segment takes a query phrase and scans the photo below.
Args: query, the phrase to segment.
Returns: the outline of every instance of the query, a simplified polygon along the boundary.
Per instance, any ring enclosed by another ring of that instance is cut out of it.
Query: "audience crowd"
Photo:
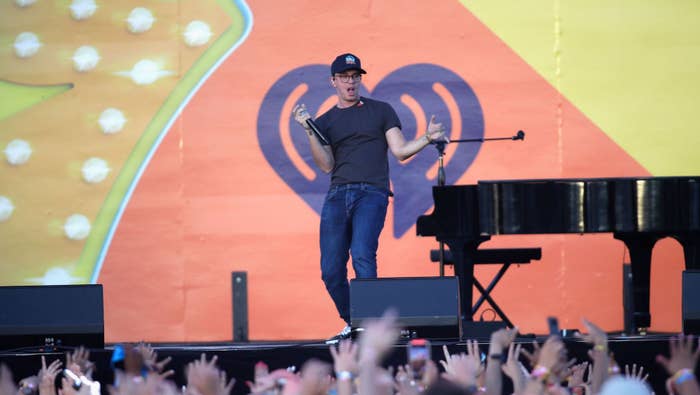
[[[292,369],[279,369],[270,371],[264,362],[254,365],[254,379],[246,384],[251,395],[430,395],[434,394],[459,395],[500,395],[505,392],[520,395],[648,395],[653,393],[647,382],[649,376],[642,367],[635,364],[619,367],[608,349],[607,333],[584,319],[586,333],[576,335],[590,345],[587,362],[568,358],[564,341],[557,335],[550,336],[541,345],[534,341],[529,351],[515,341],[518,328],[497,330],[491,336],[487,354],[481,354],[477,341],[467,341],[465,352],[451,353],[443,346],[443,357],[437,365],[430,357],[395,367],[385,367],[382,363],[400,338],[396,317],[389,312],[379,319],[368,322],[356,341],[345,340],[329,347],[333,364],[314,359],[308,360],[297,373]],[[15,382],[8,366],[0,365],[0,395],[97,395],[101,393],[116,395],[229,395],[235,383],[217,363],[217,357],[202,354],[200,358],[187,364],[184,370],[186,384],[178,388],[172,379],[175,372],[167,367],[171,358],[160,359],[150,344],[116,346],[111,363],[115,370],[114,382],[105,386],[92,378],[95,365],[86,349],[78,348],[66,354],[65,361],[59,359],[48,362],[44,356],[37,374]],[[700,387],[694,373],[700,354],[700,349],[693,336],[681,335],[670,338],[668,355],[659,355],[656,359],[667,373],[666,394],[700,395]]]

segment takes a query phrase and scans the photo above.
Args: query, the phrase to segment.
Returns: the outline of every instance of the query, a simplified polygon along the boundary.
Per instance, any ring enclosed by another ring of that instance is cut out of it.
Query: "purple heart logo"
[[[285,182],[313,209],[320,215],[325,195],[329,185],[329,177],[315,166],[309,150],[307,138],[293,120],[289,111],[282,113],[283,108],[288,107],[290,95],[304,83],[308,89],[298,98],[297,103],[305,103],[311,114],[315,114],[320,106],[334,96],[326,78],[328,67],[324,65],[309,65],[292,70],[280,78],[266,93],[258,114],[257,125],[258,140],[265,158]],[[364,84],[360,88],[362,95],[367,96],[390,103],[396,111],[402,123],[402,130],[406,138],[410,139],[423,134],[425,130],[417,131],[418,124],[427,125],[429,119],[422,119],[420,123],[418,117],[429,118],[433,113],[449,132],[453,129],[453,125],[462,125],[457,132],[458,139],[482,139],[484,130],[483,114],[478,99],[469,85],[455,73],[443,67],[431,64],[416,64],[403,67],[391,73],[378,83],[370,96]],[[425,174],[438,162],[438,151],[427,146],[423,151],[404,163],[390,158],[390,173],[394,198],[394,238],[401,238],[415,223],[416,219],[433,205],[432,188],[438,182]],[[448,185],[466,172],[480,149],[481,143],[458,144],[452,157],[445,165],[446,181]],[[303,172],[295,164],[284,145],[281,125],[287,125],[292,147],[313,173]],[[416,105],[421,111],[416,114]]]

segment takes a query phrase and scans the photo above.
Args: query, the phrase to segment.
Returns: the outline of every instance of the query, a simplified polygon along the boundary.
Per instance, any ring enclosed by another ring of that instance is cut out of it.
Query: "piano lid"
[[[700,231],[700,177],[647,177],[637,178],[554,179],[530,180],[482,181],[478,182],[480,230],[482,234],[586,233],[609,232],[655,232]]]

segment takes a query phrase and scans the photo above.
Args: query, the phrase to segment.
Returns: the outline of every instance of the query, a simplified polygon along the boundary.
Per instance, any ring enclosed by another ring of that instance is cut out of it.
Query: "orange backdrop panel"
[[[288,71],[311,64],[328,64],[336,55],[350,50],[360,56],[368,73],[362,82],[371,91],[386,75],[408,64],[430,63],[451,70],[469,84],[482,104],[486,137],[497,137],[522,129],[528,133],[525,142],[484,144],[465,174],[451,176],[455,183],[472,183],[478,180],[535,178],[645,176],[647,172],[457,2],[419,2],[409,5],[397,0],[314,4],[265,0],[251,4],[255,27],[245,43],[212,75],[182,113],[161,144],[140,181],[123,216],[98,281],[105,284],[107,341],[136,340],[231,340],[231,271],[248,271],[251,339],[286,339],[325,338],[335,333],[342,325],[320,279],[318,243],[318,214],[280,178],[261,152],[256,122],[266,92]],[[622,243],[608,235],[498,236],[483,246],[542,247],[543,260],[511,269],[494,292],[495,299],[523,332],[544,332],[546,315],[559,315],[563,327],[579,327],[583,315],[611,330],[622,328],[621,274],[625,251]],[[436,276],[437,266],[429,262],[428,251],[437,246],[434,240],[416,237],[414,228],[397,238],[392,230],[396,217],[392,201],[378,251],[379,276]],[[653,328],[668,330],[679,328],[679,282],[682,258],[678,244],[664,241],[654,253],[652,296]],[[477,276],[485,282],[494,272],[494,267],[477,268]],[[435,181],[420,175],[415,186],[429,190]],[[449,149],[447,162],[463,160]],[[430,147],[418,155],[436,155]],[[403,130],[409,138],[417,131]],[[276,119],[281,114],[261,114]],[[328,79],[327,73],[313,78]]]

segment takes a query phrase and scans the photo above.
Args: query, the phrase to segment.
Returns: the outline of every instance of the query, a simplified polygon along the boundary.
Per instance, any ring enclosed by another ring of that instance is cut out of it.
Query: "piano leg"
[[[633,293],[632,291],[633,319],[633,324],[636,329],[645,329],[649,327],[651,323],[650,306],[650,284],[651,256],[654,245],[659,238],[657,235],[651,235],[642,233],[630,234],[625,234],[615,233],[614,237],[624,242],[628,249],[630,254],[630,266],[632,275]]]
[[[458,278],[460,294],[460,316],[462,320],[473,321],[472,311],[474,278],[474,265],[478,246],[487,239],[464,243],[464,240],[446,240],[445,242],[449,247],[454,265],[455,274]]]
[[[685,270],[700,270],[700,233],[687,233],[673,237],[683,246],[685,262]]]

